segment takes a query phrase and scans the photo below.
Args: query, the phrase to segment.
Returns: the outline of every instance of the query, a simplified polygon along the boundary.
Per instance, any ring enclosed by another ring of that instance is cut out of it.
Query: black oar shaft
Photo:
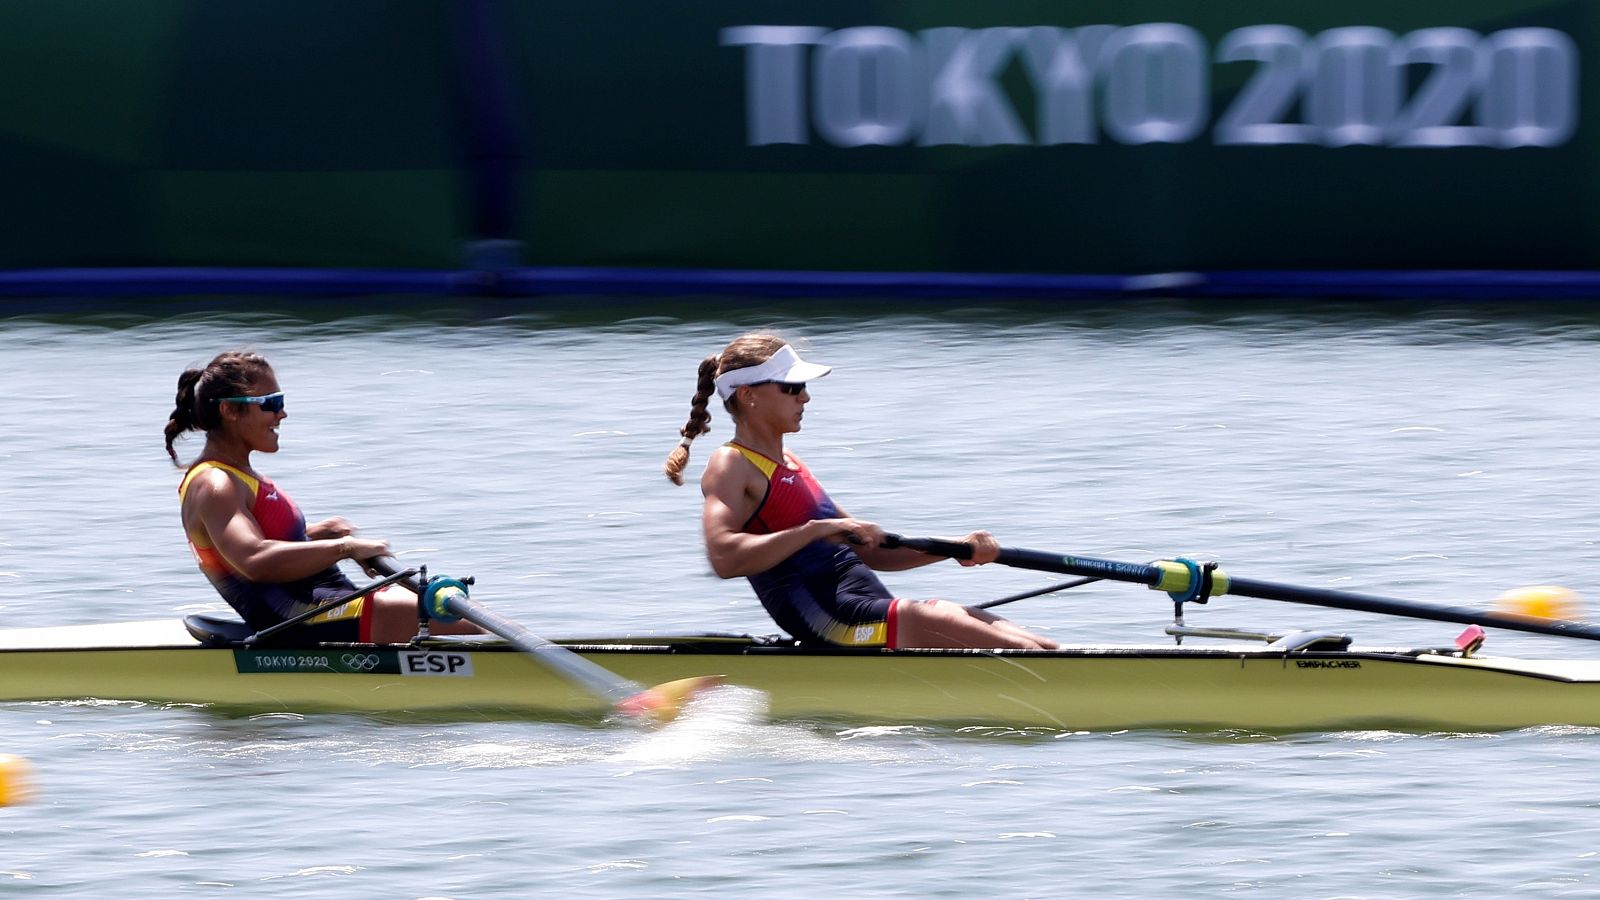
[[[1229,578],[1228,592],[1233,595],[1358,611],[1370,612],[1468,625],[1474,624],[1530,633],[1600,640],[1600,628],[1582,623],[1553,619],[1541,620],[1510,615],[1493,611],[1405,601],[1378,596],[1309,588],[1234,577]]]
[[[1089,557],[1067,556],[1056,553],[1013,548],[1002,548],[995,562],[1012,567],[1064,574],[1086,576],[1124,581],[1154,586],[1162,576],[1161,570],[1154,566],[1127,563]],[[971,559],[973,550],[971,544],[932,538],[916,538],[886,533],[884,547],[903,547],[935,555],[959,559]]]
[[[1154,565],[1129,563],[1090,557],[1070,556],[1033,550],[1002,548],[996,561],[1005,565],[1039,571],[1048,571],[1074,575],[1089,576],[1140,584],[1155,587],[1163,576],[1162,571]]]
[[[1233,577],[1217,569],[1211,575],[1214,596],[1224,594],[1462,624],[1488,626],[1529,633],[1600,640],[1600,627],[1566,620],[1528,618],[1491,611],[1411,602],[1384,597],[1304,587]],[[1159,564],[1139,564],[1015,548],[1001,548],[996,563],[1026,569],[1072,575],[1090,576],[1143,584],[1159,590],[1182,593],[1193,588],[1192,576],[1197,567],[1164,561]],[[960,542],[886,535],[885,546],[901,546],[937,555],[965,559],[971,557],[972,546]]]

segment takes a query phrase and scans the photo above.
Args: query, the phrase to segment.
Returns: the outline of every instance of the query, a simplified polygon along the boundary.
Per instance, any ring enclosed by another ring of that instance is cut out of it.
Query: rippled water
[[[1595,570],[1598,318],[1579,309],[1197,307],[1156,304],[1059,310],[940,307],[923,316],[807,315],[723,306],[691,316],[624,318],[642,306],[498,319],[443,315],[0,319],[0,610],[9,624],[138,619],[218,606],[184,550],[161,432],[179,370],[243,343],[269,355],[290,398],[281,453],[257,461],[313,516],[344,514],[437,571],[478,576],[476,597],[549,634],[649,629],[773,631],[744,584],[711,578],[699,550],[697,489],[671,487],[658,471],[687,413],[697,360],[748,326],[776,326],[837,370],[816,385],[797,448],[844,508],[910,535],[990,527],[1006,544],[1136,560],[1185,554],[1222,559],[1235,574],[1476,606],[1514,585],[1562,582],[1600,605]],[[0,751],[32,759],[40,794],[32,804],[0,809],[0,893],[506,897],[542,890],[580,896],[851,892],[953,896],[1228,894],[1279,897],[1586,895],[1596,890],[1600,732],[1557,727],[1494,735],[1056,733],[765,722],[758,697],[733,694],[661,732],[525,723],[446,724],[287,714],[246,719],[132,704],[0,705]],[[1171,609],[1144,589],[1098,585],[1007,606],[1014,619],[1068,641],[1155,641]],[[1340,628],[1368,643],[1444,643],[1455,627],[1222,597],[1190,619],[1219,624]],[[1020,570],[936,566],[887,579],[902,594],[979,601],[1048,583]],[[1488,651],[1587,657],[1593,645],[1495,633]]]

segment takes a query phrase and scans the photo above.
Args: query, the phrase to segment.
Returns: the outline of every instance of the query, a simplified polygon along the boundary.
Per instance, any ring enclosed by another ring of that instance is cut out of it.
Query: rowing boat
[[[1482,626],[1600,641],[1600,627],[1585,623],[1424,604],[1230,577],[1217,566],[1184,559],[1137,564],[1002,547],[997,563],[1035,570],[1144,584],[1171,596],[1175,613],[1168,644],[1067,646],[1052,650],[896,650],[805,646],[788,639],[731,634],[628,635],[548,641],[467,598],[467,581],[400,569],[392,560],[368,561],[385,578],[361,590],[405,580],[419,595],[419,618],[472,617],[489,635],[431,636],[425,626],[406,644],[316,643],[299,636],[293,621],[257,633],[235,620],[206,616],[110,624],[0,629],[0,702],[104,700],[204,706],[225,713],[330,712],[463,718],[524,718],[597,722],[619,711],[665,718],[714,678],[765,694],[770,714],[784,720],[1087,730],[1149,729],[1295,731],[1373,728],[1432,731],[1492,731],[1544,725],[1600,726],[1600,660],[1481,657]],[[1224,593],[1471,625],[1449,645],[1416,647],[1364,646],[1337,632],[1271,632],[1190,625],[1182,611]],[[972,553],[967,544],[887,535],[887,543],[957,558]]]
[[[779,719],[886,724],[969,724],[1079,730],[1146,728],[1215,730],[1237,728],[1273,732],[1359,728],[1466,731],[1499,730],[1549,724],[1600,726],[1600,660],[1531,660],[1470,656],[1456,647],[1380,649],[1356,645],[1345,635],[1320,633],[1272,634],[1226,629],[1191,629],[1190,636],[1220,638],[1215,645],[1076,646],[1050,651],[865,650],[806,648],[784,640],[720,634],[570,639],[559,644],[621,676],[647,685],[710,673],[767,695],[771,715]],[[518,718],[598,722],[609,705],[499,640],[439,636],[404,645],[286,643],[246,647],[239,643],[242,625],[202,616],[169,620],[0,630],[0,701],[114,700],[203,705],[228,714],[270,711],[406,714],[453,718]]]

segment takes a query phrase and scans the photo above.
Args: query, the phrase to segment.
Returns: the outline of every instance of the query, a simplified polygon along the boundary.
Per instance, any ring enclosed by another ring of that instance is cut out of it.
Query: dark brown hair
[[[174,408],[164,429],[167,452],[175,465],[180,465],[174,447],[175,440],[184,432],[196,430],[209,432],[221,426],[220,399],[246,394],[254,382],[272,370],[265,358],[250,350],[231,350],[218,355],[203,368],[190,368],[179,376]]]
[[[699,363],[697,388],[691,402],[691,413],[686,424],[680,431],[682,439],[669,455],[664,468],[666,476],[676,484],[683,484],[682,472],[687,464],[690,454],[689,443],[699,436],[709,431],[710,414],[708,408],[709,399],[715,392],[715,377],[729,371],[759,365],[765,362],[787,342],[783,338],[767,333],[750,333],[741,336],[729,343],[720,353],[706,357]],[[723,406],[730,416],[738,417],[731,398]]]

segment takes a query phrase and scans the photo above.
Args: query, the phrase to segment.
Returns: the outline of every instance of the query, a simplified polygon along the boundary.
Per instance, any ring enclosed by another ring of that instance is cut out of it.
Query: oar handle
[[[396,575],[404,571],[398,560],[391,556],[384,555],[358,560],[358,564],[369,573],[388,577]],[[407,587],[420,592],[421,585],[414,569],[401,579]]]
[[[906,548],[929,554],[963,560],[972,558],[974,548],[969,543],[932,538],[910,538],[891,533],[885,533],[882,546],[889,549]]]

